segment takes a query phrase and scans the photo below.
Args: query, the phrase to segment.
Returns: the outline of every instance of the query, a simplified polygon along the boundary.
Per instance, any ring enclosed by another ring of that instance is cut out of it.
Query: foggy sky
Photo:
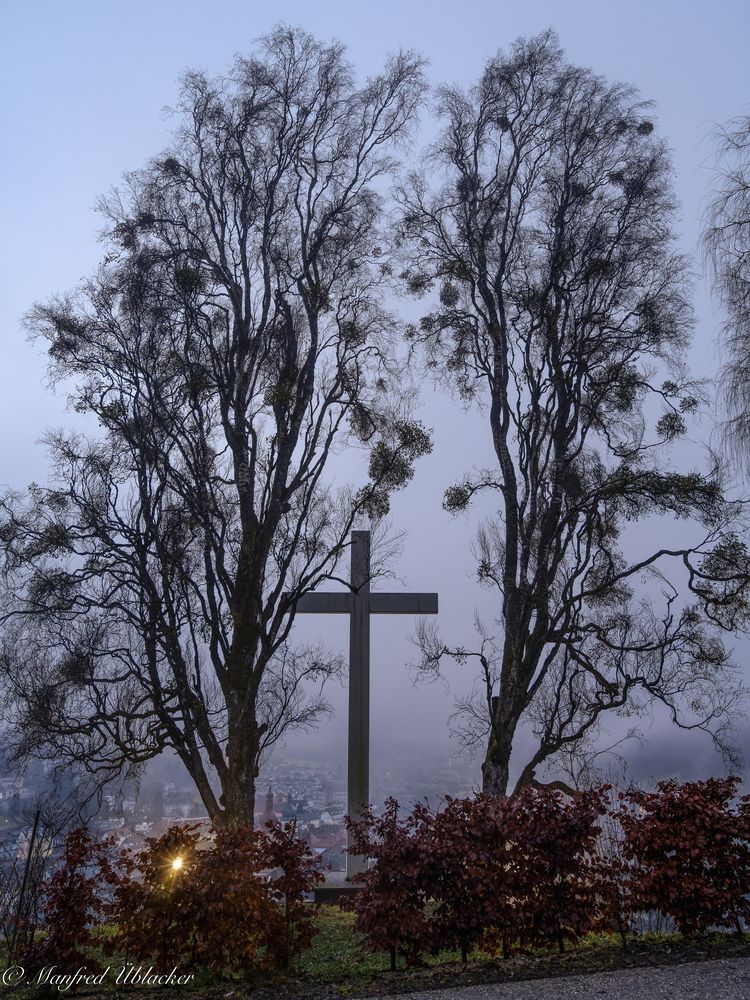
[[[710,182],[711,126],[741,112],[750,100],[746,59],[750,6],[745,2],[560,2],[509,3],[468,0],[451,5],[387,0],[370,5],[339,2],[257,4],[248,0],[160,0],[37,2],[5,0],[0,14],[3,160],[0,169],[0,253],[2,364],[0,371],[0,482],[20,488],[46,478],[46,456],[37,442],[46,428],[76,421],[61,395],[52,395],[44,385],[44,361],[40,348],[27,344],[19,320],[32,303],[72,288],[95,267],[102,254],[95,199],[164,146],[170,128],[160,109],[176,100],[179,73],[189,67],[218,73],[280,19],[325,39],[340,38],[361,76],[378,71],[387,55],[403,45],[428,56],[430,81],[469,84],[477,78],[486,58],[518,37],[554,27],[570,61],[589,66],[606,77],[632,83],[656,103],[656,126],[673,148],[682,249],[695,252],[702,203]],[[476,527],[476,513],[454,519],[440,509],[443,492],[467,470],[490,460],[487,421],[427,386],[419,418],[434,430],[435,450],[420,462],[413,482],[391,505],[394,526],[407,532],[402,554],[394,569],[401,578],[387,587],[440,591],[440,628],[448,642],[471,644],[476,605],[490,615],[491,605],[474,584],[470,547]],[[384,739],[445,744],[452,697],[441,685],[414,688],[404,664],[413,656],[410,619],[378,617],[372,627],[372,733],[375,752]],[[647,748],[633,748],[633,765],[642,775],[658,777],[679,770],[683,777],[721,771],[722,764],[705,737],[675,733],[657,711]],[[711,376],[716,368],[715,337],[720,323],[702,278],[696,284],[697,325],[691,361],[696,374]],[[336,688],[330,692],[339,712],[318,734],[289,742],[290,750],[315,754],[343,753],[345,744],[345,691]],[[318,624],[307,618],[297,629],[299,636],[323,635],[333,648],[346,649],[346,623],[328,618]],[[693,426],[679,451],[689,462],[712,425]],[[455,690],[464,689],[471,667],[449,673]],[[419,313],[413,302],[400,306],[407,316]],[[426,118],[420,134],[427,140],[433,124]],[[660,529],[642,528],[645,543]]]

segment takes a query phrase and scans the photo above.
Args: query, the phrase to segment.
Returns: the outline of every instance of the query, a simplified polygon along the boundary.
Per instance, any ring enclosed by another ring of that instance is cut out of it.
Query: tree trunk
[[[221,825],[226,827],[254,825],[255,801],[255,795],[254,778],[246,779],[246,772],[240,771],[235,771],[230,767],[227,784],[222,797],[225,805],[222,817]]]
[[[227,771],[222,793],[223,807],[222,825],[228,827],[250,825],[254,825],[257,745],[257,727],[251,724],[244,725],[240,722],[233,724],[230,720],[227,750]]]
[[[483,793],[497,797],[508,795],[509,768],[515,731],[522,711],[514,707],[510,698],[501,694],[499,698],[493,700],[493,725],[482,770],[483,778]]]
[[[509,779],[509,760],[507,756],[503,759],[500,755],[491,753],[491,747],[488,747],[487,755],[482,767],[482,791],[486,794],[497,797],[506,796]]]

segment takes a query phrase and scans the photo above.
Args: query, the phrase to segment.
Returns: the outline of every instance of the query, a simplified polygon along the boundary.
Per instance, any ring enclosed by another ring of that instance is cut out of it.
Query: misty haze
[[[115,954],[223,981],[271,969],[362,992],[373,973],[524,958],[523,979],[556,973],[529,955],[588,943],[597,933],[659,965],[660,933],[679,936],[681,962],[723,956],[689,950],[718,930],[746,958],[750,889],[750,662],[750,224],[750,127],[744,3],[508,6],[473,0],[455,9],[387,1],[376,8],[285,1],[271,13],[249,3],[128,5],[14,5],[4,10],[3,172],[0,554],[0,956],[14,986],[75,959],[88,973],[46,987],[98,989],[107,934]],[[176,984],[123,966],[127,988]],[[76,893],[86,900],[76,929],[61,918]],[[324,963],[353,948],[346,975]],[[599,953],[580,974],[610,968]],[[327,907],[345,896],[350,914]]]

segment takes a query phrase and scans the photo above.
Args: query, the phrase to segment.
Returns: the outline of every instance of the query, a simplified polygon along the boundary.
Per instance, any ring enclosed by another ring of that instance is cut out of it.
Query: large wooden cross
[[[357,820],[369,802],[369,712],[370,690],[370,614],[406,614],[425,615],[438,613],[438,595],[434,593],[371,593],[370,588],[370,531],[352,531],[350,592],[313,592],[303,595],[296,603],[296,613],[333,614],[348,614],[350,618],[349,691],[347,792],[347,814]],[[347,854],[346,880],[366,868],[366,859],[352,854]]]

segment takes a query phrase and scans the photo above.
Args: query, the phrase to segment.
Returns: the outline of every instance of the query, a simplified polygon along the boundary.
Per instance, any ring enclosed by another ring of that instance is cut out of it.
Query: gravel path
[[[735,958],[667,966],[629,969],[586,975],[577,975],[563,978],[470,986],[457,989],[446,989],[408,994],[408,1000],[510,1000],[585,1000],[589,998],[605,997],[609,1000],[710,1000],[750,1000],[750,958]]]

